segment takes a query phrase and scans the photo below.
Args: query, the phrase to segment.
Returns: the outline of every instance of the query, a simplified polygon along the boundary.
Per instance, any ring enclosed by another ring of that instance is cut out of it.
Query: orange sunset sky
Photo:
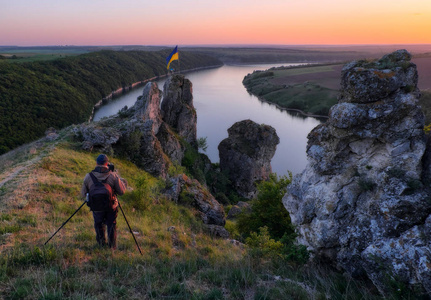
[[[41,45],[171,45],[216,44],[281,44],[286,45],[301,44],[431,44],[431,0],[252,0],[183,0],[179,1],[157,0],[14,0],[0,0],[0,45],[36,46]]]

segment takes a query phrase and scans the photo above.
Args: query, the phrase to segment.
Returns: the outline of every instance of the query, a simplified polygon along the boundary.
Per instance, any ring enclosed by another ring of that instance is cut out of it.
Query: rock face
[[[170,188],[165,191],[165,194],[174,201],[177,202],[190,205],[197,209],[202,219],[204,224],[210,225],[225,226],[225,214],[223,208],[209,192],[196,180],[192,180],[183,174],[170,179]]]
[[[190,81],[181,76],[172,76],[165,82],[164,89],[164,98],[162,104],[162,116],[164,121],[189,143],[197,148],[197,126],[196,128],[197,120],[197,115],[193,105],[192,84]]]
[[[228,129],[229,136],[218,145],[220,161],[220,167],[222,171],[227,171],[230,180],[241,196],[250,199],[255,195],[256,191],[255,182],[268,179],[269,175],[272,171],[270,163],[275,153],[277,144],[279,144],[279,139],[274,128],[267,125],[260,125],[250,120],[246,120],[235,123],[232,127]]]
[[[284,198],[283,202],[299,232],[299,242],[307,246],[317,257],[326,259],[355,276],[367,275],[384,295],[388,292],[393,281],[416,286],[431,294],[431,204],[429,190],[429,156],[423,131],[424,117],[418,102],[417,76],[416,66],[410,62],[411,56],[406,50],[399,50],[375,62],[353,62],[345,65],[342,71],[341,92],[338,104],[331,109],[328,121],[312,130],[308,136],[307,154],[309,162],[304,171],[295,177]]]
[[[83,148],[90,151],[95,150],[101,151],[109,154],[118,153],[126,157],[140,167],[155,176],[166,177],[168,168],[173,162],[180,164],[184,155],[185,148],[180,141],[180,137],[191,143],[196,143],[196,115],[193,105],[191,82],[182,75],[173,75],[166,83],[164,89],[166,93],[162,105],[162,109],[159,108],[162,95],[156,83],[149,83],[144,87],[143,94],[131,109],[123,108],[118,115],[102,119],[101,121],[74,127],[75,134],[82,142]],[[166,121],[161,117],[164,116]]]

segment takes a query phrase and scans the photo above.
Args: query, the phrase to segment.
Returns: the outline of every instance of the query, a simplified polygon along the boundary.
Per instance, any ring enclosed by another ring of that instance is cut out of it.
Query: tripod
[[[45,245],[64,227],[67,223],[87,202],[85,200],[78,209],[61,225],[58,229],[44,244]],[[129,224],[125,214],[118,199],[117,199],[120,209],[123,215],[128,226],[129,230],[133,237],[139,251],[141,255],[143,255],[137,241],[135,236]]]
[[[85,200],[78,209],[66,220],[52,236],[43,244],[46,245],[57,233],[58,232],[59,232],[73,216],[84,206],[85,203],[86,205],[86,201]]]

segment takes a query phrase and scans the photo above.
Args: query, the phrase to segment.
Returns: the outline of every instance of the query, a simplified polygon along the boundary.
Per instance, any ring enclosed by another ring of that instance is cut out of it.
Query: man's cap
[[[107,163],[108,162],[108,158],[105,154],[101,154],[97,157],[96,161],[98,165],[103,165]]]

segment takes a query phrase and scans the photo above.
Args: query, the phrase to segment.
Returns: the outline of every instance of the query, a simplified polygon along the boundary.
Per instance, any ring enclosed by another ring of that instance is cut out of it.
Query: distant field
[[[0,48],[0,55],[7,58],[6,61],[13,63],[20,62],[18,63],[25,62],[32,62],[39,61],[54,60],[59,58],[63,58],[69,56],[73,56],[81,54],[88,53],[89,51],[82,49],[56,49],[58,50],[52,49],[48,50],[40,49],[4,49],[4,50]]]
[[[300,84],[306,82],[311,82],[323,87],[330,89],[339,90],[341,68],[342,70],[342,64],[335,65],[329,65],[317,66],[303,67],[291,69],[282,70],[274,72],[274,77],[270,82],[275,85],[286,84],[292,85],[295,84]]]

